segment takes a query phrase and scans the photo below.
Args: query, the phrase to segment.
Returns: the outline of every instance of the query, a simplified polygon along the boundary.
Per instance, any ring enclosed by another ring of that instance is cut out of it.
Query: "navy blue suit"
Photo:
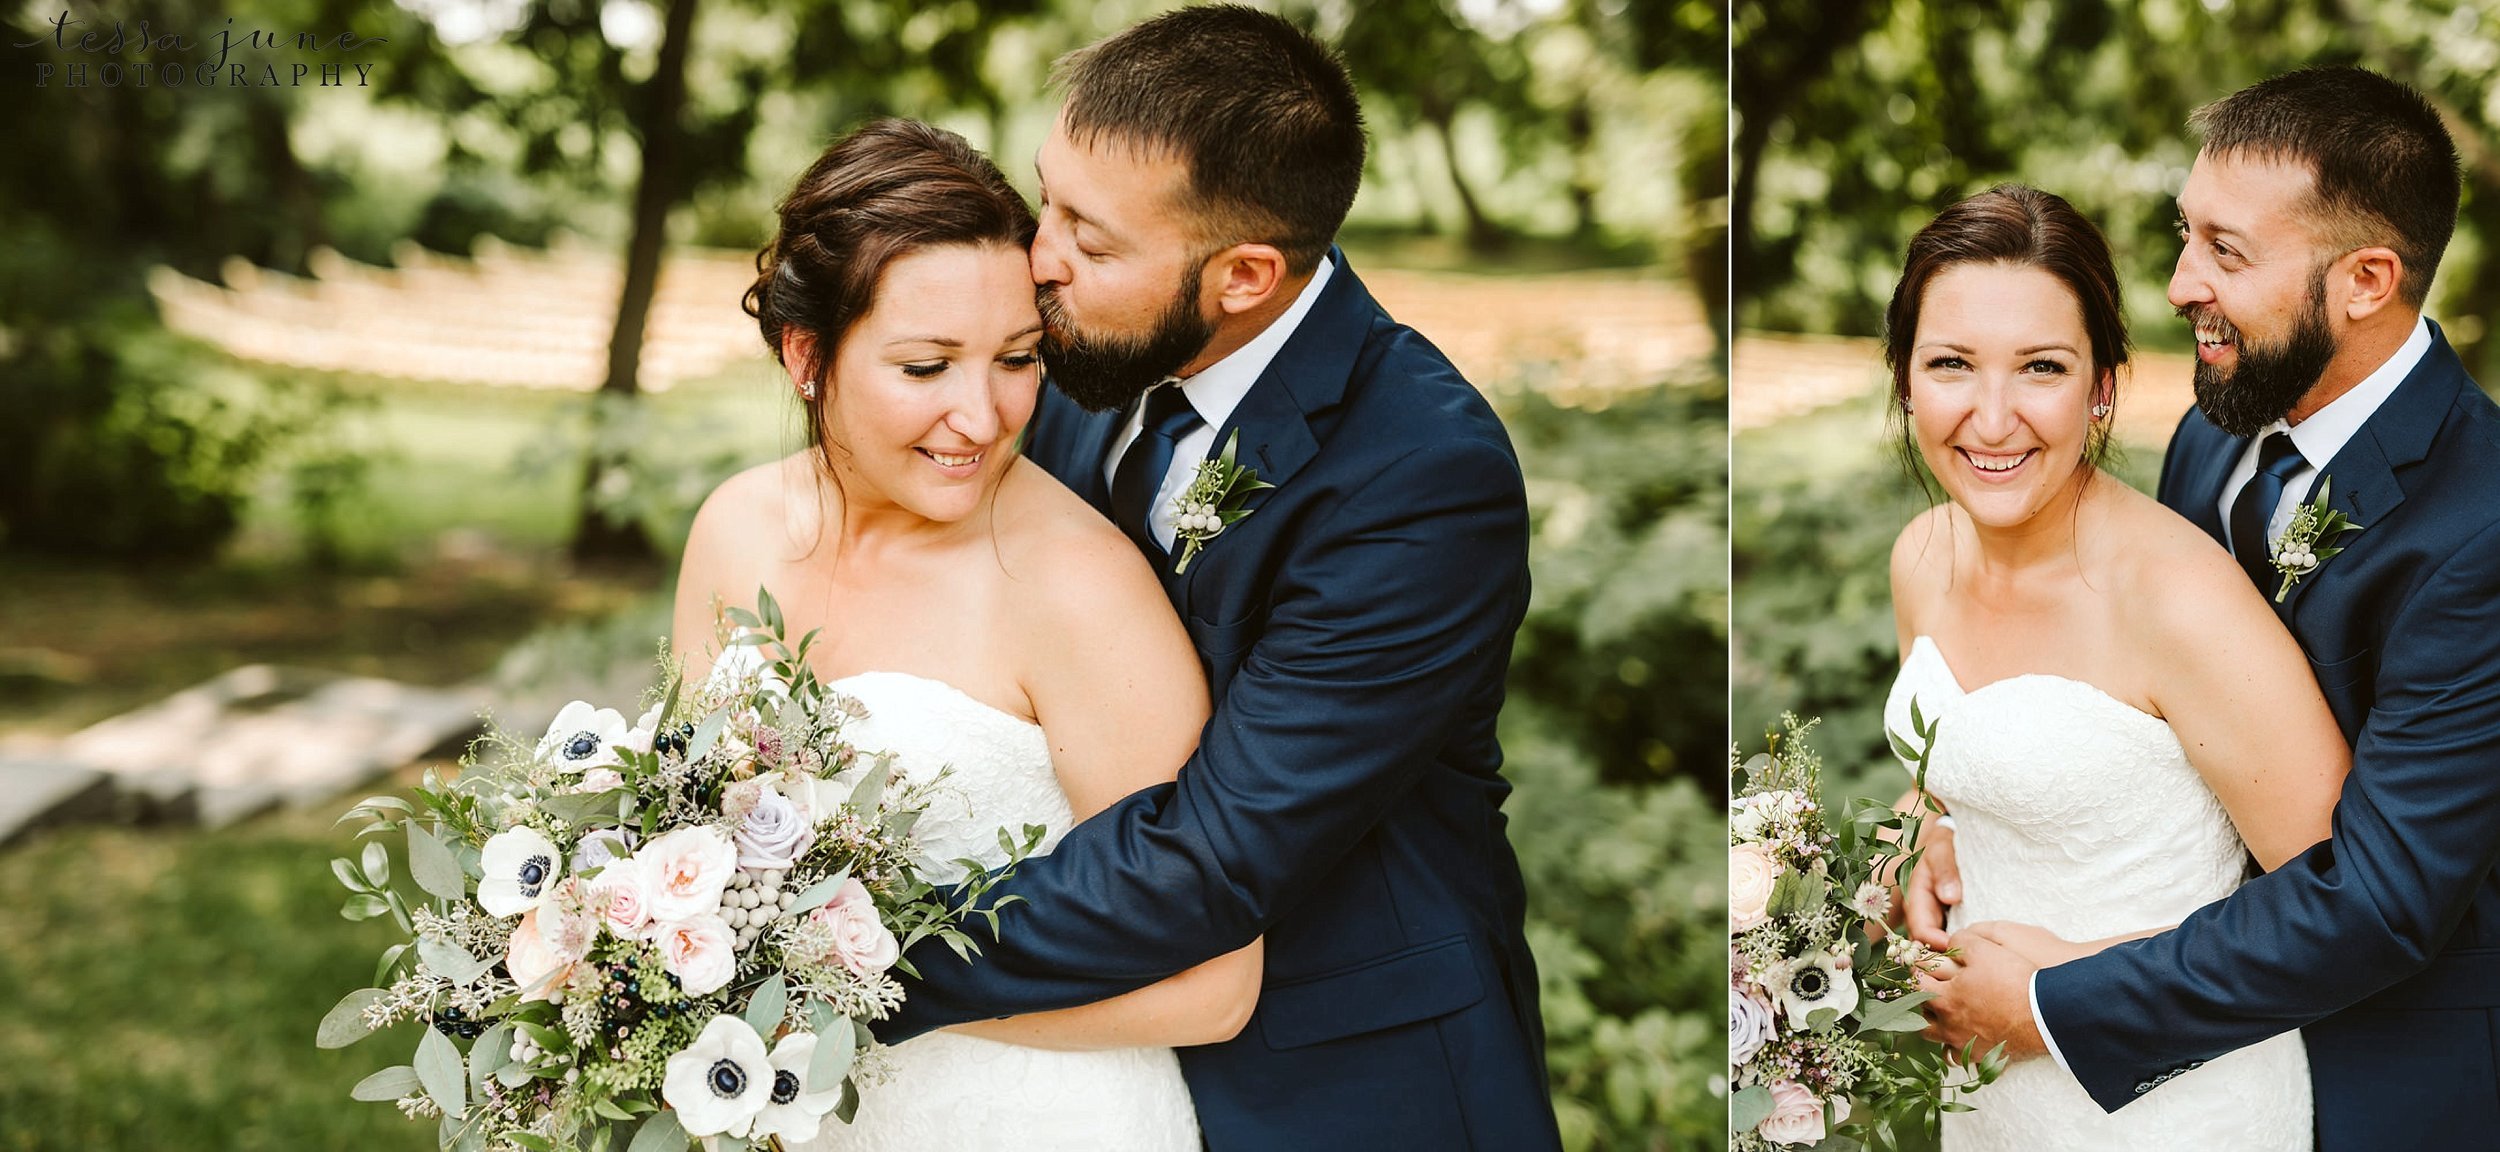
[[[1496,722],[1512,640],[1528,605],[1527,518],[1521,474],[1504,430],[1480,394],[1422,337],[1389,319],[1336,252],[1337,269],[1302,322],[1214,439],[1218,449],[1239,432],[1238,460],[1277,488],[1252,497],[1255,512],[1209,543],[1181,577],[1160,568],[1211,685],[1215,712],[1176,783],[1139,791],[1074,829],[1049,857],[1025,863],[1000,891],[1025,898],[1002,915],[1002,938],[967,966],[942,947],[916,948],[905,1008],[875,1030],[888,1043],[957,1022],[1082,1004],[1125,992],[1266,936],[1265,984],[1255,1016],[1233,1041],[1179,1051],[1210,1150],[1398,1149],[1558,1149],[1518,864],[1506,839]],[[1048,388],[1027,434],[1026,454],[1101,509],[1109,507],[1102,468],[1122,415],[1088,413]]]
[[[2162,934],[2038,973],[2036,991],[2042,1020],[2077,1078],[2103,1108],[2115,1110],[2184,1068],[2293,1028],[2305,1028],[2322,1150],[2500,1147],[2500,842],[2500,409],[2476,386],[2436,327],[2426,356],[2324,469],[2333,503],[2366,527],[2275,607],[2301,644],[2354,757],[2328,839]],[[2221,539],[2218,499],[2248,440],[2225,435],[2191,409],[2168,450],[2159,499]]]

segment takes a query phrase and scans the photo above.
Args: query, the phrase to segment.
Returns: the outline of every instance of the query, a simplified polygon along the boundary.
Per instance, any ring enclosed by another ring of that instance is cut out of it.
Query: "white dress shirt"
[[[2396,352],[2360,383],[2294,427],[2279,419],[2254,436],[2227,478],[2218,506],[2227,539],[2233,505],[2256,471],[2263,442],[2273,433],[2287,430],[2304,463],[2287,480],[2279,503],[2268,522],[2268,545],[2278,537],[2305,499],[2319,468],[2330,462],[2427,354],[2431,339],[2427,322],[2418,317],[2412,332]]]
[[[2274,432],[2287,430],[2304,463],[2287,479],[2281,499],[2268,522],[2268,545],[2278,537],[2303,503],[2319,468],[2332,460],[2420,362],[2431,345],[2429,325],[2419,316],[2412,331],[2398,350],[2360,383],[2294,427],[2279,419],[2253,437],[2227,478],[2218,505],[2227,538],[2233,504],[2256,472],[2262,444]],[[2041,1016],[2037,995],[2037,971],[2029,986],[2030,1012],[2047,1050],[2060,1069],[2073,1074]]]
[[[1218,449],[1214,437],[1310,311],[1333,272],[1333,259],[1324,256],[1312,277],[1286,311],[1242,347],[1179,384],[1203,424],[1177,441],[1169,469],[1156,489],[1148,510],[1148,531],[1168,550],[1177,538],[1170,502],[1186,487],[1198,464]],[[1142,432],[1143,402],[1132,408],[1102,465],[1107,484],[1116,476],[1119,461]]]

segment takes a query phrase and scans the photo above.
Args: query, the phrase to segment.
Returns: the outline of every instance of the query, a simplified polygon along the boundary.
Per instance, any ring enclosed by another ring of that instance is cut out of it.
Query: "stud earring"
[[[2092,418],[2096,420],[2106,419],[2111,413],[2111,407],[2108,403],[2095,404],[2091,410]]]
[[[817,396],[817,387],[813,381],[803,381],[799,384],[798,391],[804,401],[813,402]]]

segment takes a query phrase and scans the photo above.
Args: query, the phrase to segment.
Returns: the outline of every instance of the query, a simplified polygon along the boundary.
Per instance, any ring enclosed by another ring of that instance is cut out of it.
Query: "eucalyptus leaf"
[[[824,1090],[821,1086],[830,1084],[846,1075],[854,1062],[857,1050],[853,1031],[844,1020],[840,1026],[819,1029],[817,1044],[805,1073],[805,1083],[809,1092],[820,1092]]]
[[[461,946],[446,940],[421,939],[416,943],[419,956],[427,968],[459,985],[466,985],[479,970],[477,959]]]
[[[480,1036],[472,1046],[469,1056],[470,1089],[473,1096],[482,1099],[486,1096],[488,1084],[508,1061],[512,1029],[509,1022],[499,1022]]]
[[[713,713],[702,721],[688,741],[684,759],[689,763],[699,761],[709,751],[724,729],[729,719],[729,710],[723,709]]]
[[[791,907],[794,915],[803,915],[827,904],[835,897],[850,874],[847,868],[831,876],[812,884],[797,897]]]
[[[786,1012],[788,988],[786,978],[776,971],[753,994],[745,1015],[746,1022],[769,1044],[777,1031]]]
[[[557,819],[576,826],[590,825],[614,819],[619,803],[632,795],[631,789],[616,789],[594,793],[570,793],[549,798],[541,802],[542,810]]]
[[[428,1027],[423,1031],[415,1057],[415,1069],[426,1092],[447,1117],[457,1118],[465,1115],[467,1106],[465,1069],[461,1055],[451,1040],[438,1030]]]
[[[1739,1133],[1752,1131],[1768,1118],[1774,1109],[1772,1094],[1765,1085],[1753,1085],[1740,1090],[1729,1099],[1730,1121],[1732,1130]]]
[[[628,1148],[628,1152],[686,1152],[689,1146],[689,1138],[673,1111],[662,1111],[654,1115],[641,1126]]]
[[[859,1103],[859,1098],[856,1086],[847,1078],[842,1085],[842,1095],[834,1110],[834,1114],[841,1122],[848,1124],[854,1121]]]
[[[872,815],[879,809],[890,775],[890,764],[880,763],[867,770],[845,803],[854,811],[866,815]]]
[[[394,1101],[418,1089],[420,1084],[413,1067],[406,1065],[396,1065],[378,1071],[358,1082],[351,1090],[351,1098],[359,1101],[374,1102]]]
[[[1869,1000],[1862,1002],[1858,1013],[1860,1034],[1871,1031],[1892,1031],[1911,1032],[1924,1030],[1926,1024],[1918,1008],[1935,997],[1934,992],[1918,991],[1890,1001]]]
[[[412,818],[406,822],[409,872],[421,889],[433,896],[447,900],[460,900],[466,896],[466,882],[462,867],[449,848]]]
[[[411,946],[410,942],[402,942],[385,950],[377,966],[373,982],[377,987],[388,985],[390,974]]]
[[[343,1048],[361,1039],[373,1030],[364,1021],[364,1011],[386,995],[381,988],[363,988],[350,993],[336,1004],[321,1020],[317,1034],[317,1046],[324,1049]]]

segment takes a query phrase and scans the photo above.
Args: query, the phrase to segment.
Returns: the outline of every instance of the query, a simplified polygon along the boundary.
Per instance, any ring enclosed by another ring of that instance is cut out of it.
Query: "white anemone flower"
[[[725,1135],[748,1137],[757,1118],[770,1101],[775,1083],[774,1069],[762,1037],[743,1020],[733,1016],[717,1016],[709,1022],[691,1045],[666,1059],[662,1098],[677,1111],[680,1125],[688,1134],[699,1137]]]
[[[478,886],[477,901],[490,914],[500,917],[519,915],[542,905],[562,872],[563,855],[545,835],[528,826],[519,826],[497,834],[484,845],[481,862],[484,875]]]
[[[1860,997],[1852,969],[1853,961],[1847,953],[1827,952],[1782,964],[1774,990],[1794,1029],[1807,1029],[1811,1015],[1818,1009],[1831,1008],[1844,1018],[1857,1007]]]
[[[567,772],[578,772],[600,767],[611,767],[621,763],[615,746],[629,742],[629,727],[621,714],[612,709],[596,708],[578,699],[566,705],[557,715],[537,747],[537,755],[542,758],[552,757]]]
[[[781,1039],[769,1054],[774,1076],[767,1103],[753,1123],[753,1137],[779,1136],[784,1143],[811,1141],[819,1134],[823,1118],[837,1107],[842,1096],[841,1080],[823,1086],[806,1083],[807,1070],[819,1042],[815,1033],[793,1033]]]

